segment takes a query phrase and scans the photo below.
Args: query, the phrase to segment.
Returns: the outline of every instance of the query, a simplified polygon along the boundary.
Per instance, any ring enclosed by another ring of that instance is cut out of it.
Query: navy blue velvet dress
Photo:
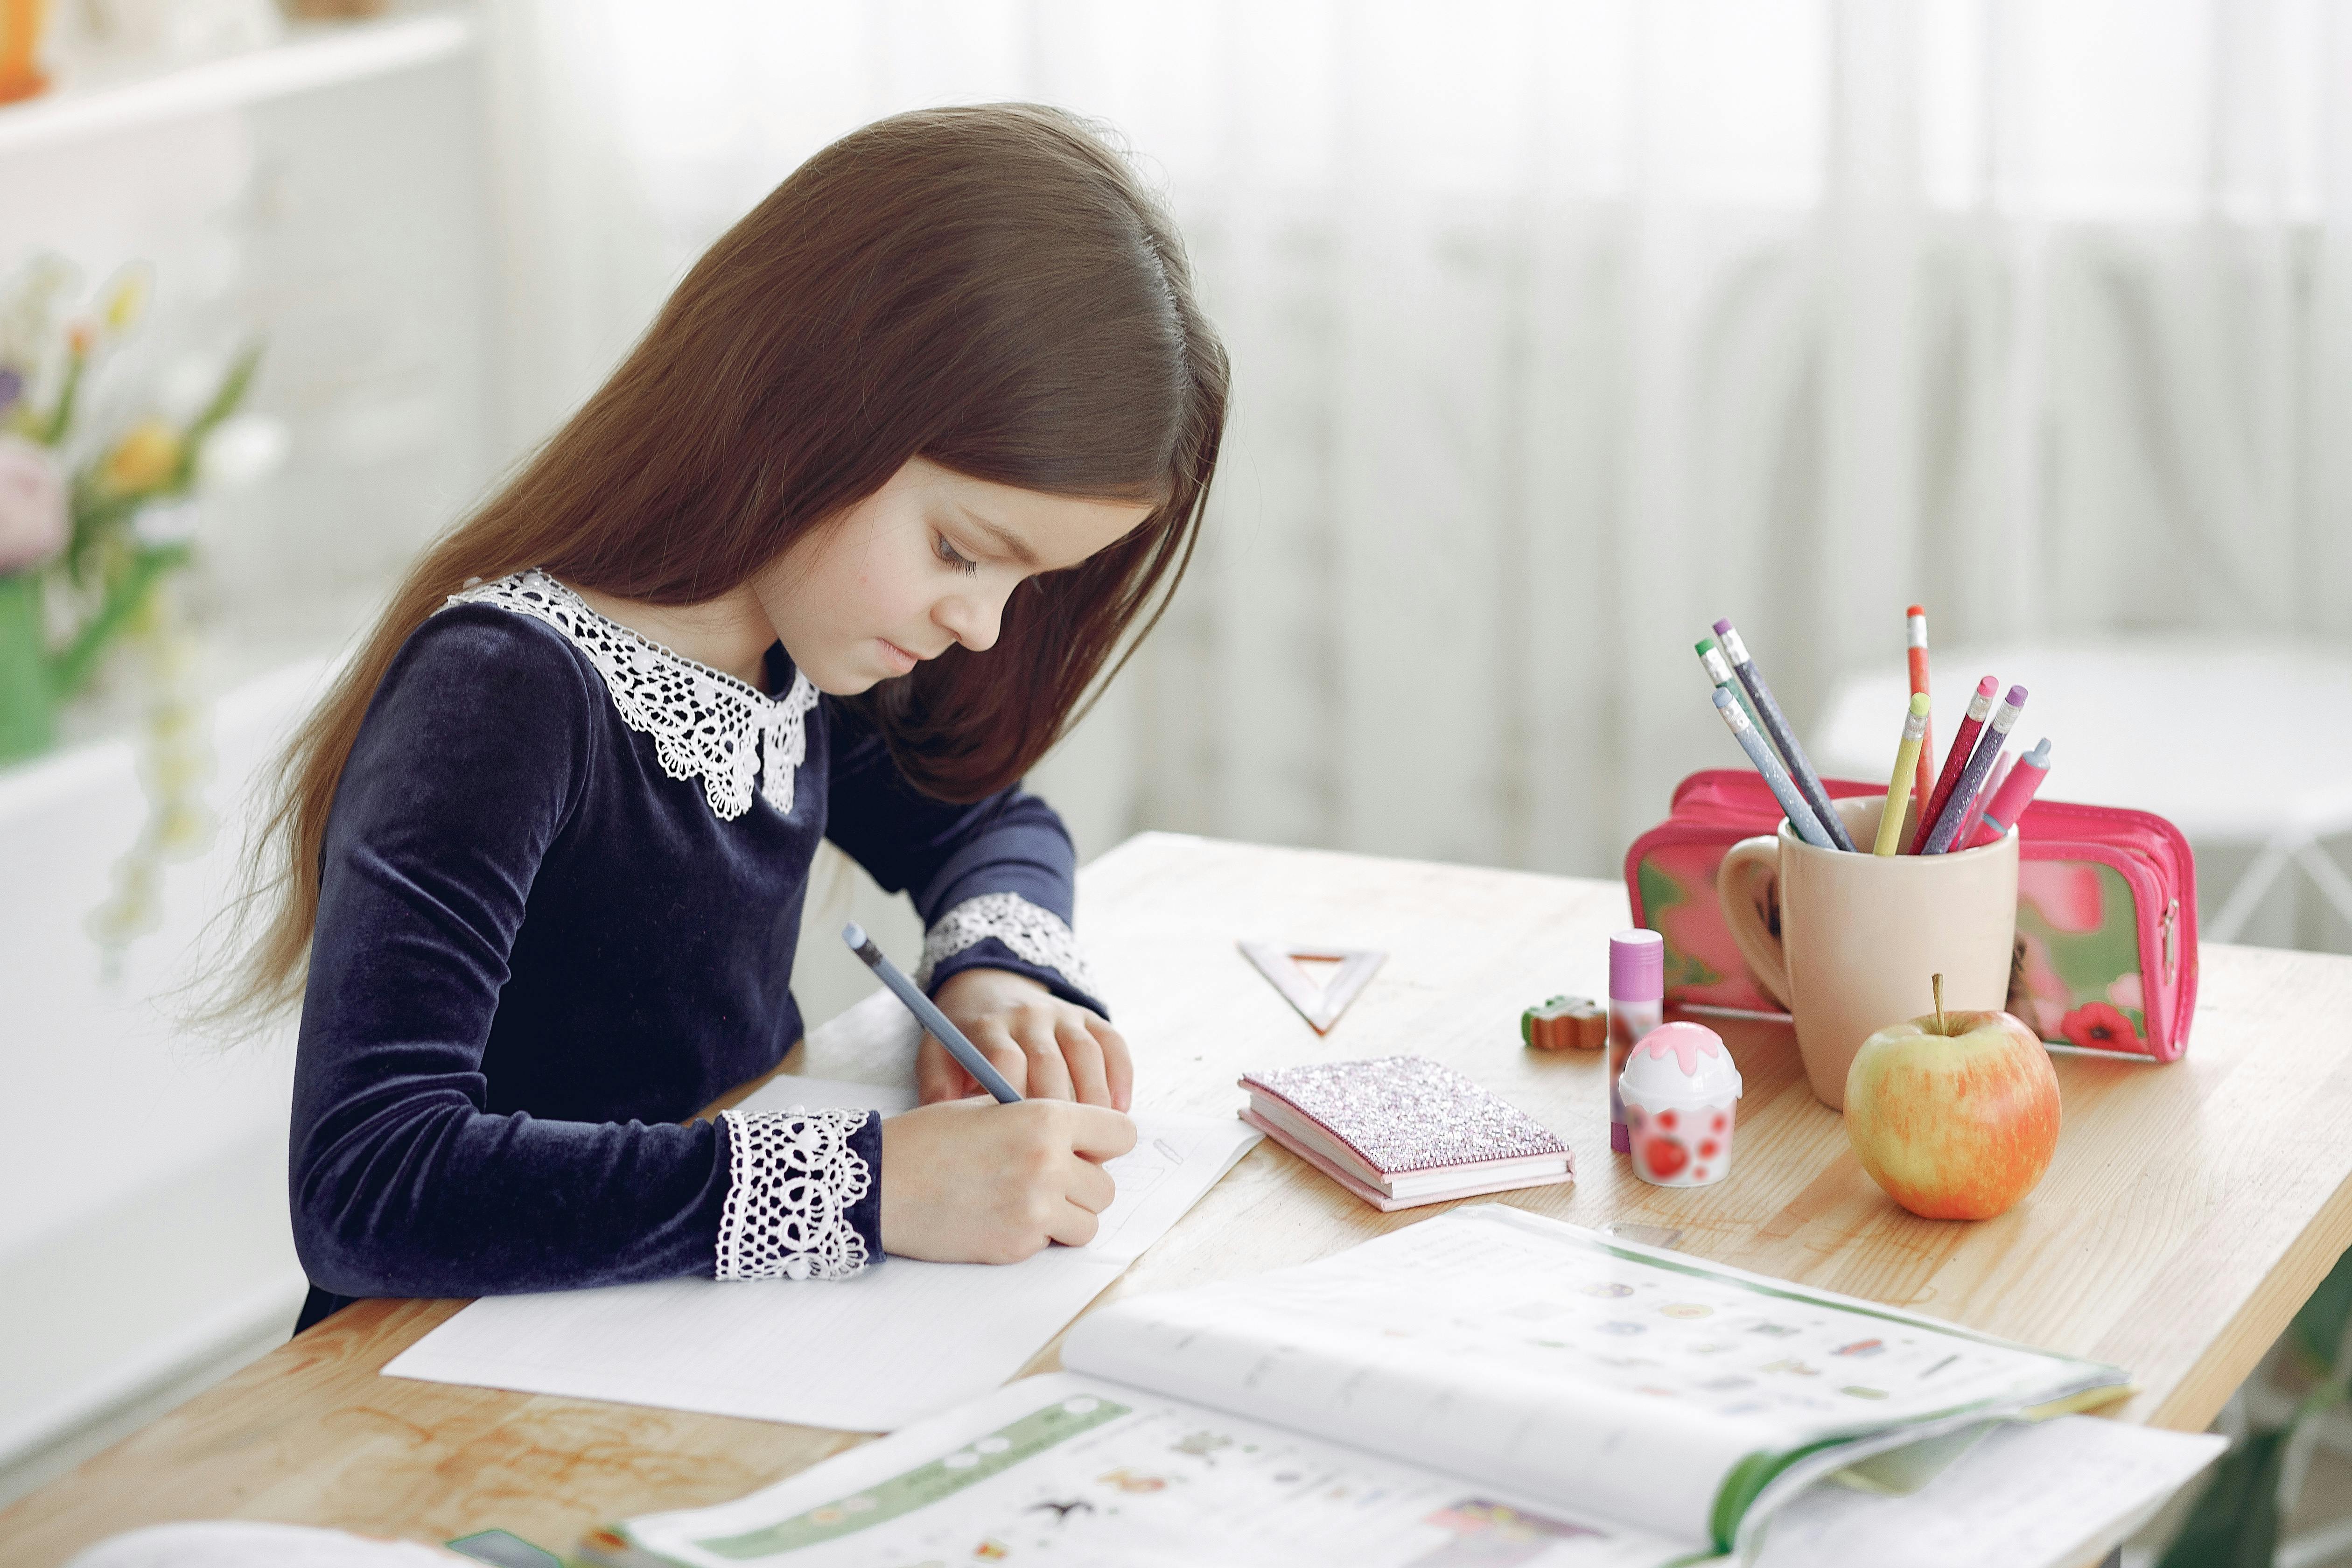
[[[856,711],[819,694],[772,648],[766,693],[646,642],[535,572],[469,590],[413,633],[376,691],[340,783],[330,820],[293,1095],[289,1192],[298,1256],[314,1286],[302,1327],[359,1296],[476,1296],[710,1274],[730,1208],[730,1124],[688,1119],[723,1092],[773,1068],[803,1032],[789,981],[811,862],[821,837],[832,839],[891,890],[908,889],[929,931],[927,984],[979,964],[1021,972],[1098,1011],[1071,942],[1075,856],[1058,816],[1016,787],[972,805],[947,805],[915,791]],[[831,1158],[864,1163],[835,1226],[853,1257],[880,1258],[878,1120],[848,1126]]]

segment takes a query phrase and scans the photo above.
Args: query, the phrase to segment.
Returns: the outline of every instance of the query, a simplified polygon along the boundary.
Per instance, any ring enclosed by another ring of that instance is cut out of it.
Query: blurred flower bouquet
[[[200,492],[261,478],[282,461],[288,438],[277,421],[238,412],[253,378],[259,350],[249,347],[226,363],[187,360],[144,389],[121,386],[128,364],[113,356],[142,315],[149,287],[143,270],[126,271],[106,289],[95,313],[60,321],[58,302],[71,289],[71,269],[44,259],[0,291],[0,763],[34,755],[53,744],[60,706],[85,688],[118,643],[134,652],[142,720],[136,752],[150,810],[137,838],[115,866],[111,893],[87,919],[110,973],[117,973],[131,939],[161,924],[163,866],[203,848],[214,822],[201,794],[212,764],[205,710],[194,690],[194,644],[181,618],[173,578],[193,557]],[[140,411],[106,417],[103,408]]]
[[[258,360],[253,348],[209,373],[180,417],[148,412],[110,429],[90,428],[91,392],[111,352],[138,321],[149,289],[143,271],[127,271],[108,289],[95,313],[59,323],[58,306],[73,276],[62,263],[44,259],[0,291],[0,763],[36,754],[53,743],[58,707],[85,688],[117,641],[152,628],[162,584],[192,558],[198,493],[207,486],[258,477],[280,460],[286,437],[276,422],[237,414]]]

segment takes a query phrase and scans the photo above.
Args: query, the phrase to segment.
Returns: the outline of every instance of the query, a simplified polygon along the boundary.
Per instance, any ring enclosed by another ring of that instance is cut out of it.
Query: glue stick
[[[1610,948],[1608,1071],[1612,1150],[1628,1154],[1632,1149],[1618,1081],[1636,1044],[1663,1022],[1664,974],[1664,942],[1658,931],[1634,928],[1612,936]]]

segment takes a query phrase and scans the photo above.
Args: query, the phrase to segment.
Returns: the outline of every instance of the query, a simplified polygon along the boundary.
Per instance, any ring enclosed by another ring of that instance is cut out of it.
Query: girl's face
[[[917,458],[832,524],[803,536],[752,583],[756,597],[795,667],[821,690],[835,695],[856,694],[957,645],[980,653],[995,644],[1006,597],[1027,577],[1076,564],[1126,535],[1150,513],[1150,505],[1055,496],[977,479]]]

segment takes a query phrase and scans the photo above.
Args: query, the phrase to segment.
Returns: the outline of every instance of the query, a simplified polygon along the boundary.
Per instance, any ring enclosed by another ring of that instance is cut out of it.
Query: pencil
[[[2031,803],[2047,774],[2050,763],[2051,742],[2045,737],[2021,758],[1983,813],[1978,828],[1968,842],[1968,847],[1978,847],[1996,842],[2018,823],[2024,807]]]
[[[1915,690],[1910,698],[1908,711],[1874,845],[1874,855],[1893,858],[1900,843],[1903,809],[1923,746],[1930,703],[1926,693]]]
[[[1942,812],[1921,852],[1925,854],[1945,854],[1951,847],[1958,829],[2002,749],[2028,696],[2022,685],[2013,685],[1997,710],[1962,769],[1958,784],[1951,788]]]
[[[2018,759],[2018,752],[2006,749],[1997,760],[1960,821],[1953,838],[1951,847],[1956,850],[1970,847],[1984,812],[2003,786]]]
[[[1835,847],[1775,755],[1748,720],[1728,686],[1715,688],[1713,700],[1717,710],[1784,811],[1793,830],[1807,843],[1826,850]]]
[[[913,1014],[922,1027],[940,1042],[966,1071],[1000,1103],[1019,1102],[1022,1097],[975,1047],[917,986],[887,959],[857,923],[850,922],[843,928],[843,940]]]
[[[1700,639],[1695,646],[1711,684],[1729,689],[1752,727],[1761,727],[1755,710],[1748,700],[1728,660],[1714,638]]]
[[[1996,678],[1989,675],[1981,679],[1953,740],[1931,795],[1924,801],[1909,852],[1916,855],[1925,852],[1926,843],[1970,757],[1974,744],[1992,708],[1999,689]]]
[[[1924,606],[1915,604],[1906,608],[1907,657],[1910,690],[1915,694],[1930,694],[1929,662],[1927,617]],[[1924,728],[1916,764],[1916,795],[1924,821],[1929,801],[1932,796],[1937,778],[1933,749],[1932,717]]]
[[[1732,622],[1726,618],[1713,624],[1720,645],[1753,704],[1759,720],[1786,762],[1788,773],[1837,849],[1853,853],[1857,847],[1831,805],[1827,795],[1758,667],[1748,654]]]

